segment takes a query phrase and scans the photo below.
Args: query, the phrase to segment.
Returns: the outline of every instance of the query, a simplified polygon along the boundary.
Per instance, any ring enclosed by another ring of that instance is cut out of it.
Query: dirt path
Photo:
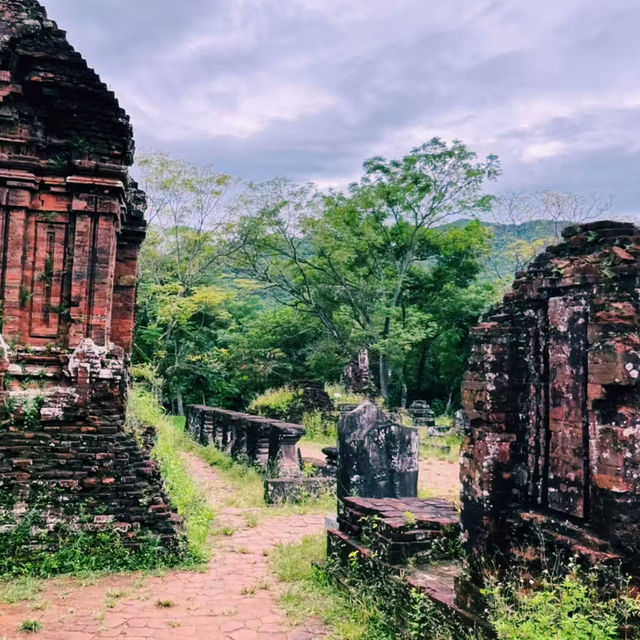
[[[269,571],[267,554],[277,543],[289,543],[301,540],[304,536],[323,531],[325,516],[314,514],[265,519],[252,528],[248,527],[241,509],[226,509],[216,515],[216,528],[232,527],[238,530],[233,535],[216,538],[214,555],[203,572],[171,571],[157,577],[134,575],[106,577],[88,585],[71,579],[52,580],[34,602],[0,606],[0,640],[23,639],[29,635],[16,630],[25,619],[40,620],[43,631],[32,636],[49,640],[94,640],[112,638],[171,640],[195,638],[199,640],[309,640],[323,637],[322,625],[316,620],[309,620],[303,627],[291,628],[276,604],[281,587]],[[188,462],[194,477],[214,495],[225,488],[213,469],[196,457],[188,456]]]

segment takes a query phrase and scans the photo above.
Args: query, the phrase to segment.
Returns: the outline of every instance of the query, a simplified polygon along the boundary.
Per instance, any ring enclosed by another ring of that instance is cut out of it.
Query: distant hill
[[[493,233],[493,248],[485,266],[483,277],[489,279],[501,278],[510,279],[517,270],[524,268],[532,258],[543,250],[548,245],[558,241],[561,230],[571,222],[557,222],[542,220],[533,220],[519,224],[503,224],[484,221],[480,221],[483,225],[491,229]],[[459,227],[470,223],[471,219],[462,218],[443,226]]]

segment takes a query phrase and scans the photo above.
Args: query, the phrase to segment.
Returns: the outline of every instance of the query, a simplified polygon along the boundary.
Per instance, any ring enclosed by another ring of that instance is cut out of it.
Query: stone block
[[[375,405],[370,402],[366,402],[340,418],[338,429],[337,484],[338,497],[355,496],[378,498],[388,497],[395,498],[417,496],[419,435],[416,429],[394,423]]]

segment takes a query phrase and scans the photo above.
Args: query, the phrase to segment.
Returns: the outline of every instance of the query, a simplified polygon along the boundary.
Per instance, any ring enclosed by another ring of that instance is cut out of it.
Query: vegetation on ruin
[[[34,540],[33,528],[36,524],[37,516],[35,512],[26,516],[11,532],[3,534],[3,545],[0,557],[0,577],[13,576],[31,576],[44,578],[64,574],[72,574],[77,575],[96,572],[116,573],[125,571],[148,570],[164,566],[172,566],[181,561],[181,554],[170,551],[161,546],[156,538],[149,536],[140,540],[140,548],[135,550],[125,547],[121,536],[117,532],[109,531],[89,532],[79,531],[70,526],[59,525],[54,531]]]
[[[191,560],[198,562],[206,561],[209,554],[208,538],[214,514],[208,498],[200,487],[195,483],[181,454],[190,446],[191,440],[185,432],[175,427],[174,423],[151,393],[140,389],[135,389],[130,393],[127,416],[128,426],[135,431],[147,425],[155,428],[157,436],[152,455],[158,460],[162,474],[165,488],[172,504],[184,521],[188,554]]]
[[[173,416],[174,429],[179,432],[181,450],[196,456],[214,468],[220,479],[220,485],[208,487],[207,495],[209,500],[222,509],[229,507],[251,511],[245,515],[245,521],[254,527],[261,518],[314,512],[327,513],[335,510],[335,495],[330,493],[316,498],[310,496],[295,504],[267,505],[264,501],[264,475],[257,467],[235,460],[214,446],[203,446],[195,442],[184,429],[184,418]],[[223,530],[218,531],[227,536]]]
[[[287,585],[280,601],[290,621],[295,624],[311,617],[319,617],[331,631],[331,640],[390,639],[415,640],[425,638],[437,640],[486,640],[493,636],[483,629],[471,629],[456,622],[454,616],[444,615],[423,596],[379,569],[379,564],[375,563],[365,568],[365,563],[356,553],[350,554],[347,574],[326,557],[326,540],[324,535],[308,536],[298,544],[278,545],[270,555],[271,570]],[[578,571],[574,565],[555,566],[555,577],[546,572],[544,580],[534,581],[518,575],[502,582],[490,579],[490,587],[486,590],[488,618],[499,640],[630,640],[639,636],[640,598],[622,577],[602,596],[595,590],[598,574]]]
[[[538,582],[521,577],[503,583],[494,583],[486,590],[489,618],[499,640],[628,640],[640,636],[640,600],[635,589],[630,589],[629,583],[621,578],[607,589],[595,589],[598,578],[597,572],[581,572],[570,563],[567,574],[553,576],[546,572],[543,580]]]
[[[330,640],[420,640],[427,637],[436,640],[469,640],[482,637],[466,633],[453,619],[444,615],[422,595],[386,574],[366,572],[366,577],[360,570],[360,560],[355,554],[350,560],[350,572],[348,577],[332,562],[326,559],[326,536],[318,535],[305,538],[299,544],[279,545],[270,555],[271,566],[276,576],[287,585],[280,602],[290,621],[295,625],[311,617],[319,617],[330,631]]]

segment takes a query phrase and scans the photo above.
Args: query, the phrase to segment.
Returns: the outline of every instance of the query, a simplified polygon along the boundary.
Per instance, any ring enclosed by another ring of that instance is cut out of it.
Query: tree
[[[582,224],[591,220],[600,218],[611,211],[611,199],[603,196],[592,195],[587,196],[570,192],[545,190],[533,193],[507,192],[495,199],[490,216],[495,232],[494,250],[490,260],[492,272],[507,285],[514,272],[522,270],[547,246],[560,242],[562,229],[569,225]]]
[[[494,155],[479,163],[475,154],[459,141],[447,144],[435,138],[399,160],[374,158],[364,163],[364,176],[345,193],[331,193],[318,204],[318,197],[312,190],[296,191],[289,184],[284,191],[272,184],[263,206],[253,206],[253,215],[245,216],[255,233],[237,254],[239,268],[271,290],[280,300],[317,317],[334,340],[341,345],[346,359],[362,347],[378,353],[380,393],[389,401],[392,354],[399,351],[405,351],[422,338],[427,325],[419,310],[403,308],[402,299],[411,269],[418,263],[428,265],[441,223],[461,215],[474,216],[489,209],[492,198],[483,193],[484,181],[497,178],[500,164]]]
[[[211,167],[192,164],[158,152],[141,156],[138,161],[142,176],[142,186],[147,195],[149,232],[145,250],[142,255],[142,267],[153,281],[159,284],[177,280],[186,296],[195,287],[211,281],[211,272],[219,266],[221,261],[236,251],[243,239],[235,229],[225,203],[228,189],[238,182],[228,174],[220,173]]]

